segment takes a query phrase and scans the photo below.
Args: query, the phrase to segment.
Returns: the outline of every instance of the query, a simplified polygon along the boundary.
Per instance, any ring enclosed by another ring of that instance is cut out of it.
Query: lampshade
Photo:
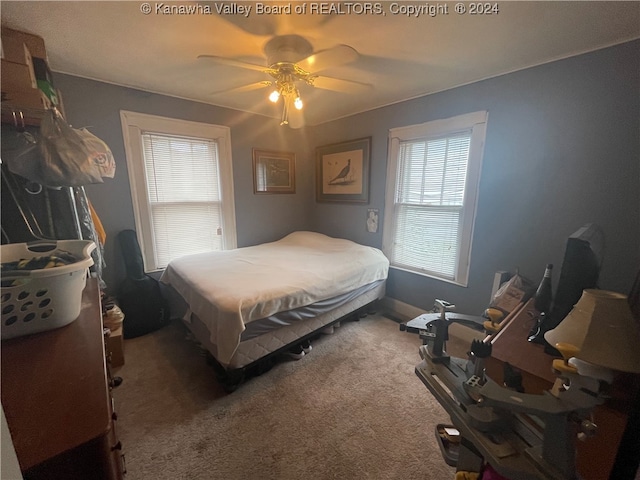
[[[640,373],[640,328],[629,307],[627,297],[622,294],[602,290],[588,289],[583,291],[581,298],[568,315],[560,322],[556,328],[545,332],[544,339],[553,346],[557,343],[563,342],[575,345],[579,350],[575,357],[589,363],[620,371],[635,373]]]

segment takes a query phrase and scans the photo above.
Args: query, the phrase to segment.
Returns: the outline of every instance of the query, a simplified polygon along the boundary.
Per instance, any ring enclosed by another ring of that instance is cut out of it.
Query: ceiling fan
[[[301,110],[303,105],[298,85],[303,84],[318,88],[348,93],[354,93],[371,88],[371,84],[325,76],[319,73],[327,69],[355,61],[359,56],[356,50],[346,44],[315,52],[307,40],[297,35],[283,35],[274,37],[266,43],[264,50],[267,66],[213,55],[199,55],[198,58],[213,61],[219,64],[237,67],[266,73],[271,79],[236,87],[215,93],[240,93],[273,86],[269,99],[276,104],[282,98],[283,108],[280,125],[288,125],[291,104],[297,110]]]

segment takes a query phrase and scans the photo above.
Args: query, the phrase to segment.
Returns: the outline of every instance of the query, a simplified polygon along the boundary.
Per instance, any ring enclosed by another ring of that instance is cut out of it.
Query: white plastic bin
[[[97,247],[94,242],[82,240],[61,240],[53,241],[0,245],[0,259],[3,264],[20,260],[52,255],[60,251],[69,253],[79,260],[69,265],[31,270],[18,270],[2,272],[1,283],[1,336],[3,340],[62,327],[77,319],[81,311],[82,292],[86,284],[88,269],[94,263],[90,253]]]

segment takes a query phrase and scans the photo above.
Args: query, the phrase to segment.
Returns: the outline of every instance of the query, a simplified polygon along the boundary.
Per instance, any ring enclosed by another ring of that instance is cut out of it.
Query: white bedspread
[[[161,276],[161,281],[172,286],[187,302],[191,311],[205,323],[211,333],[211,340],[218,348],[218,361],[224,365],[228,364],[240,342],[240,336],[246,324],[254,320],[330,298],[378,280],[387,278],[389,262],[380,250],[343,239],[338,239],[311,232],[295,232],[278,241],[226,251],[186,256],[172,261]]]

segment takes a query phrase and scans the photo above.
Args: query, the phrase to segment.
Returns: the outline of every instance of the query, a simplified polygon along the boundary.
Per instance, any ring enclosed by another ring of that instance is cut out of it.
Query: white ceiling
[[[275,35],[297,34],[308,40],[316,52],[345,43],[358,51],[360,57],[351,63],[322,71],[327,76],[372,84],[372,88],[360,94],[348,94],[302,86],[305,124],[313,125],[494,76],[612,45],[640,37],[640,1],[580,1],[558,2],[498,1],[499,13],[488,15],[456,14],[453,3],[398,2],[405,5],[448,5],[448,14],[413,17],[392,13],[392,1],[381,2],[383,15],[334,14],[278,15],[256,14],[256,2],[237,2],[252,7],[250,16],[207,14],[184,15],[142,14],[141,1],[67,2],[5,1],[1,3],[2,24],[41,35],[45,40],[51,69],[55,71],[279,118],[281,111],[267,100],[268,88],[241,93],[214,94],[222,90],[269,79],[264,73],[197,59],[201,53],[267,65],[262,47]],[[185,2],[163,4],[207,6],[214,12],[217,6],[231,2]],[[267,2],[271,4],[317,5],[321,2]],[[333,2],[346,12],[350,2]],[[163,3],[151,1],[152,10]]]

